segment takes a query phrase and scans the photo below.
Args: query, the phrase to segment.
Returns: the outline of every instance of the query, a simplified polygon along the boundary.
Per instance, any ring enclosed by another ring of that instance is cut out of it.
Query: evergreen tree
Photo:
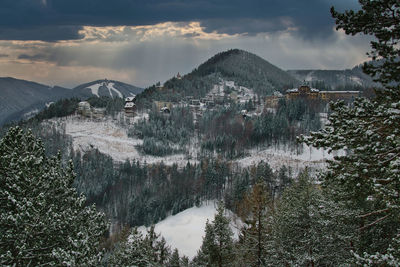
[[[59,265],[79,266],[96,265],[100,261],[99,243],[107,228],[104,215],[96,211],[95,207],[85,207],[85,198],[78,195],[72,185],[75,177],[71,162],[65,169],[62,165],[60,157],[47,157],[41,141],[35,138],[30,131],[26,132],[17,127],[11,129],[0,142],[0,248],[0,266],[18,266]]]
[[[293,183],[284,193],[281,201],[277,206],[273,224],[273,245],[267,244],[269,254],[265,261],[270,266],[338,266],[350,263],[351,256],[350,252],[354,229],[349,219],[351,214],[342,206],[330,200],[322,194],[321,190],[317,189],[310,179],[306,171],[299,176],[299,180]]]
[[[259,182],[253,186],[251,193],[246,196],[240,209],[239,213],[242,219],[246,223],[242,230],[238,247],[239,254],[241,259],[241,262],[247,266],[264,266],[265,264],[264,260],[267,256],[267,249],[266,247],[268,242],[271,238],[271,225],[273,208],[272,203],[269,198],[269,190],[265,183],[266,182]]]
[[[178,249],[175,249],[174,252],[173,252],[168,264],[168,267],[179,267],[181,266],[179,254]]]
[[[400,49],[399,45],[400,37],[400,2],[396,0],[360,0],[361,9],[356,12],[351,10],[341,14],[332,8],[331,12],[336,21],[338,29],[344,29],[346,33],[354,35],[360,33],[371,35],[375,38],[371,43],[372,50],[369,54],[375,62],[364,64],[364,71],[371,76],[384,87],[376,90],[377,97],[373,99],[357,99],[352,106],[348,106],[341,102],[331,104],[332,112],[327,125],[324,129],[303,140],[312,145],[337,150],[343,149],[347,151],[345,156],[337,157],[328,165],[328,171],[324,177],[323,184],[326,188],[331,188],[338,200],[350,201],[352,205],[360,208],[360,214],[355,218],[359,223],[360,242],[356,248],[356,257],[361,261],[365,260],[369,264],[390,264],[395,266],[400,264],[399,254],[392,251],[400,251],[398,239],[400,233],[398,227],[400,219],[400,117]]]
[[[225,209],[222,203],[219,203],[217,210],[217,214],[215,215],[214,219],[210,224],[207,220],[205,234],[202,245],[197,255],[194,260],[195,266],[216,266],[220,267],[225,266],[230,266],[234,255],[233,252],[233,238],[232,240],[233,233],[229,225],[229,219],[224,214]]]
[[[155,266],[154,260],[152,262],[151,255],[152,253],[147,245],[145,240],[142,235],[137,229],[136,227],[131,230],[129,237],[128,235],[125,240],[117,244],[108,262],[109,266],[133,266],[142,267]]]

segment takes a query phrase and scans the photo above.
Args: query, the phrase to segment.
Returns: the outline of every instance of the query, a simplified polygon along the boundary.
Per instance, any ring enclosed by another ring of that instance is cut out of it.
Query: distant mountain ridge
[[[138,87],[117,81],[99,80],[77,86],[73,90],[57,86],[50,86],[30,81],[8,77],[0,77],[0,126],[3,124],[8,122],[25,118],[41,110],[49,103],[65,98],[69,98],[76,97],[82,99],[86,99],[95,96],[101,96],[122,97],[135,95],[143,91],[143,89]],[[91,85],[94,89],[88,89]],[[96,91],[96,86],[98,90]]]
[[[73,89],[73,94],[79,97],[105,96],[114,97],[126,97],[134,95],[141,93],[145,89],[128,84],[119,81],[103,79],[104,80],[98,80],[91,82],[79,85]]]
[[[43,108],[46,103],[52,102],[69,96],[72,91],[65,88],[56,86],[52,87],[34,82],[7,77],[0,78],[0,125],[11,120],[18,120],[24,117],[24,115],[35,110],[39,110]]]
[[[304,81],[311,83],[323,82],[326,86],[332,89],[342,88],[351,86],[360,87],[366,88],[376,86],[376,83],[373,82],[372,78],[363,72],[361,66],[357,66],[351,69],[341,70],[288,70],[287,72],[294,77],[299,80]]]

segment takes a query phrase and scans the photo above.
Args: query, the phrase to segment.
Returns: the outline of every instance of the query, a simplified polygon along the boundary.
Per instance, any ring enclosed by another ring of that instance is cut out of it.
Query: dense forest
[[[286,100],[281,98],[275,110],[264,110],[259,114],[251,116],[243,115],[242,110],[253,112],[257,104],[251,100],[243,104],[238,104],[228,100],[226,105],[219,105],[214,108],[206,110],[194,121],[194,111],[188,106],[173,107],[168,114],[162,113],[154,107],[149,113],[149,117],[142,119],[129,128],[127,135],[143,139],[143,145],[138,147],[144,154],[162,156],[179,153],[189,154],[190,145],[199,140],[200,156],[211,156],[216,153],[228,159],[233,159],[245,155],[247,149],[258,147],[277,147],[285,145],[294,149],[297,148],[296,136],[320,129],[322,124],[319,115],[324,106],[322,102],[303,99]]]

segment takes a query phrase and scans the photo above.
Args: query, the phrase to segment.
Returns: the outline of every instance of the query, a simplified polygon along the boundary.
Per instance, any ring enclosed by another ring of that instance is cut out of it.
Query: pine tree
[[[0,142],[0,248],[0,265],[7,266],[69,265],[70,266],[95,265],[100,261],[99,243],[107,228],[104,214],[97,212],[94,206],[90,207],[85,207],[85,197],[77,195],[76,191],[72,186],[75,177],[71,161],[68,167],[63,167],[60,157],[46,157],[42,142],[34,137],[30,131],[26,132],[17,127],[11,129]]]
[[[174,252],[173,252],[168,264],[169,267],[179,267],[181,266],[180,261],[180,259],[178,249],[175,249]]]
[[[266,246],[268,242],[267,239],[270,239],[271,229],[271,221],[273,209],[272,202],[269,198],[269,191],[265,183],[266,182],[259,182],[253,186],[251,193],[247,194],[239,211],[240,216],[245,223],[240,237],[240,241],[238,245],[238,251],[243,263],[248,266],[264,266],[265,264],[264,260],[267,256],[267,251]]]
[[[225,209],[222,203],[219,203],[216,214],[212,222],[207,221],[206,225],[205,234],[202,245],[197,255],[194,260],[194,266],[216,266],[220,267],[225,266],[230,266],[234,255],[233,252],[233,233],[229,225],[229,219],[224,214]]]
[[[149,249],[144,238],[137,228],[133,228],[130,233],[125,240],[117,244],[111,256],[108,261],[109,266],[135,266],[140,267],[155,266],[155,262],[151,258],[152,253]]]
[[[336,21],[338,29],[343,29],[348,34],[363,33],[375,37],[371,44],[372,50],[369,54],[375,62],[364,64],[364,71],[381,84],[382,88],[376,89],[377,98],[371,100],[367,99],[357,99],[352,106],[348,106],[341,102],[331,104],[332,112],[327,125],[324,129],[302,140],[311,145],[337,150],[343,149],[348,152],[345,156],[337,157],[329,164],[327,172],[323,180],[323,186],[330,188],[335,192],[336,199],[342,201],[349,201],[361,211],[355,219],[359,221],[360,244],[357,244],[356,255],[357,259],[363,259],[371,264],[389,264],[389,259],[393,258],[399,265],[400,261],[399,255],[390,251],[400,251],[398,240],[399,233],[400,209],[400,108],[400,4],[399,0],[360,0],[361,9],[356,12],[351,10],[341,14],[332,8],[331,12]]]
[[[275,214],[273,218],[272,234],[273,244],[266,244],[268,251],[268,255],[265,260],[268,266],[336,266],[348,264],[351,258],[350,252],[352,241],[354,228],[350,222],[349,218],[351,214],[343,207],[325,197],[322,193],[312,182],[306,171],[299,176],[298,181],[294,182],[284,193],[281,201],[277,206]]]

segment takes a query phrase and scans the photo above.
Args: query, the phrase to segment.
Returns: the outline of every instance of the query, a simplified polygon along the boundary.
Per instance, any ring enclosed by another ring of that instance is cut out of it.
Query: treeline
[[[215,111],[207,111],[199,121],[199,130],[202,140],[201,147],[205,155],[208,155],[207,151],[220,153],[231,159],[245,154],[245,149],[260,145],[275,146],[284,145],[297,146],[296,136],[320,129],[321,125],[320,121],[319,112],[320,108],[318,103],[313,103],[303,99],[289,100],[283,99],[279,101],[276,112],[264,111],[260,116],[244,116],[239,112],[247,105],[231,105],[228,107],[223,107]]]
[[[311,87],[314,88],[318,89],[322,91],[360,91],[362,94],[366,89],[366,87],[361,85],[359,85],[352,83],[339,84],[335,86],[332,86],[328,84],[321,80],[319,81],[312,81],[311,83]]]
[[[110,157],[102,154],[95,149],[82,154],[78,152],[74,155],[73,160],[77,177],[74,184],[78,191],[86,196],[89,204],[95,203],[97,207],[105,212],[115,222],[132,226],[149,225],[164,219],[170,214],[174,214],[199,204],[203,201],[214,199],[224,199],[230,209],[235,211],[245,192],[250,187],[258,180],[262,179],[275,190],[273,195],[278,196],[291,181],[291,171],[285,167],[274,173],[269,165],[263,162],[254,167],[241,170],[237,170],[230,162],[215,159],[203,158],[199,164],[192,164],[188,163],[181,169],[176,164],[169,166],[162,163],[149,165],[144,163],[126,161],[120,164],[114,163]]]

